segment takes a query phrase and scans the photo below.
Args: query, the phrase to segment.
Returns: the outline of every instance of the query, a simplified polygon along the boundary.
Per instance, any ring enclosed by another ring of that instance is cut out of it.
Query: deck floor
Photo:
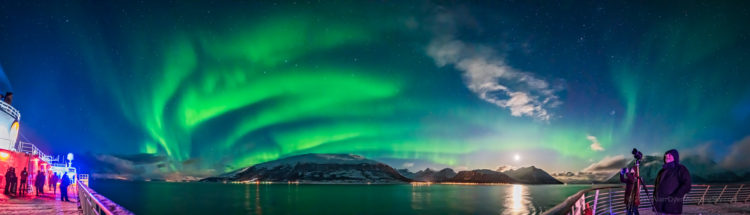
[[[54,197],[51,191],[37,197],[34,193],[22,196],[5,195],[2,187],[0,187],[0,214],[63,214],[67,215],[76,214],[82,214],[78,208],[78,198],[75,189],[70,189],[69,196],[70,202],[64,202],[59,200],[60,193],[59,189]]]
[[[698,206],[699,205],[687,205],[683,206],[683,214],[730,214],[750,214],[750,203],[735,203],[731,204],[723,203],[719,203],[717,204],[706,204]],[[656,214],[649,210],[644,210],[642,209],[638,212],[643,215]]]

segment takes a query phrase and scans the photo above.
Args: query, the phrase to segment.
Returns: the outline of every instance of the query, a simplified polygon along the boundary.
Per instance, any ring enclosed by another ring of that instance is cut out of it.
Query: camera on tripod
[[[642,160],[643,156],[642,152],[641,152],[635,148],[633,148],[632,152],[631,152],[633,156],[636,161],[636,163],[638,163]],[[623,174],[624,174],[628,173],[630,169],[628,168],[622,168],[620,173]]]
[[[642,152],[639,151],[635,148],[633,148],[632,152],[634,159],[635,159],[639,161],[641,160],[643,156]]]
[[[633,157],[635,160],[633,166],[629,168],[623,168],[621,171],[621,181],[628,183],[626,187],[626,207],[627,211],[633,210],[637,211],[640,203],[640,196],[639,191],[642,187],[651,203],[652,211],[655,211],[654,205],[654,201],[649,194],[648,190],[640,175],[639,165],[643,157],[643,153],[635,148],[633,148],[632,153]],[[632,178],[626,181],[623,177],[624,177]],[[630,173],[626,175],[629,171]]]

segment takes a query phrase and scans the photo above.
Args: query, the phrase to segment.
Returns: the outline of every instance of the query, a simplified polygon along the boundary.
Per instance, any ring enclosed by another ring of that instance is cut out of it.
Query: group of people
[[[4,192],[6,195],[11,194],[16,194],[18,191],[18,181],[19,179],[16,174],[15,169],[14,167],[9,167],[4,176],[5,178],[5,183]],[[21,176],[21,184],[25,183],[25,178]],[[26,173],[25,167],[22,171],[22,176]],[[20,194],[24,194],[22,190]]]
[[[20,195],[25,195],[28,188],[27,183],[28,173],[25,168],[20,172],[20,177],[16,176],[15,169],[14,167],[9,167],[5,175],[6,182],[5,185],[5,194],[14,194],[18,193]],[[19,184],[19,178],[20,180],[20,187]]]
[[[53,194],[56,194],[57,187],[57,183],[60,182],[60,190],[61,192],[60,201],[69,201],[67,194],[67,188],[72,182],[72,181],[65,172],[61,177],[54,173],[47,178],[42,171],[38,171],[35,180],[34,185],[36,189],[36,196],[44,195],[44,188],[47,180],[49,181],[48,185],[48,189],[53,191]],[[28,190],[28,173],[25,168],[21,171],[20,176],[17,176],[14,167],[9,167],[4,176],[5,182],[4,193],[7,195],[11,194],[21,196],[27,195]],[[20,180],[20,186],[19,183],[19,178]]]
[[[677,150],[672,149],[664,153],[663,159],[664,163],[655,180],[653,203],[654,209],[657,214],[682,214],[683,198],[690,190],[692,183],[689,171],[685,166],[679,163],[679,154]],[[625,196],[628,197],[634,195],[634,203],[629,198],[625,198],[625,204],[636,206],[628,208],[627,214],[638,214],[638,206],[640,203],[638,193],[639,186],[634,186],[643,182],[636,174],[636,169],[632,168],[625,168],[620,173],[620,181],[626,184]]]

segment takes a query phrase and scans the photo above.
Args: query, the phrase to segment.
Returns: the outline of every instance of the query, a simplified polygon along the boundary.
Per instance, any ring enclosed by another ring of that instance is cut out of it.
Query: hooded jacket
[[[670,154],[674,157],[674,161],[670,163],[665,163],[657,176],[655,183],[655,208],[657,212],[675,214],[682,214],[683,198],[691,189],[691,178],[688,169],[683,165],[679,163],[679,155],[676,149],[671,149],[665,153],[665,155]]]

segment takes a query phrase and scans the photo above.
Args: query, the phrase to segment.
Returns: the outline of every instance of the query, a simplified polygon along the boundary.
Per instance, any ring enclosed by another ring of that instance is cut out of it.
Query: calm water
[[[260,184],[182,183],[151,182],[98,181],[93,181],[91,185],[93,189],[137,214],[536,214],[552,207],[577,191],[590,187],[589,185],[438,185],[423,186],[401,185],[316,185]]]

